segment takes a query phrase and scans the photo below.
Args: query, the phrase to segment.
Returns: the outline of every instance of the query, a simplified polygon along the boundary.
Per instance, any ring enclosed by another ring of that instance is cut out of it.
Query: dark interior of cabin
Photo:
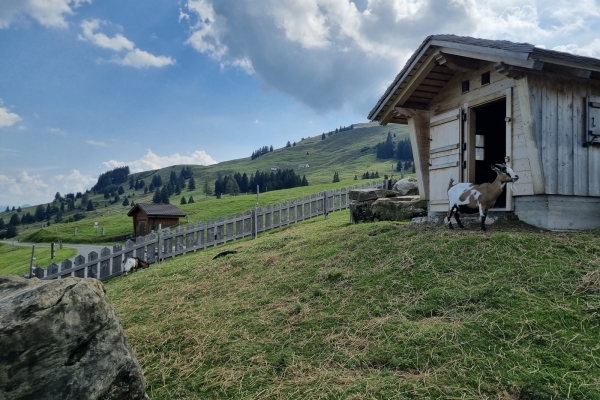
[[[475,179],[477,184],[494,181],[497,175],[491,168],[491,164],[501,164],[505,162],[506,150],[506,99],[503,99],[475,108],[476,117],[475,118],[476,124],[475,153],[476,157],[475,166]],[[506,207],[506,186],[503,193],[496,201],[495,208],[501,208]]]

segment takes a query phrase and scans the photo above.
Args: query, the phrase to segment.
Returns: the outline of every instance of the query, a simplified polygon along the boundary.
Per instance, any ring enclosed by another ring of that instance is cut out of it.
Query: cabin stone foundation
[[[578,230],[591,229],[600,227],[600,198],[577,196],[545,195],[539,195],[535,196],[523,196],[515,197],[515,212],[521,221],[540,228],[551,230]]]

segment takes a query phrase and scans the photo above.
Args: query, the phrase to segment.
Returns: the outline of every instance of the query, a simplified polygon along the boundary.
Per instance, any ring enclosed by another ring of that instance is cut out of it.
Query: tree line
[[[241,193],[256,193],[257,185],[260,192],[285,189],[309,185],[305,175],[301,177],[300,175],[295,173],[293,169],[287,169],[274,172],[262,172],[257,170],[255,174],[251,174],[249,178],[246,172],[242,174],[238,172],[228,175],[222,176],[220,173],[214,185],[214,193],[207,182],[204,187],[204,192],[207,196],[214,194],[218,197],[224,194],[237,195]]]
[[[273,151],[274,150],[272,144],[270,147],[266,146],[264,146],[261,148],[257,150],[253,151],[252,155],[251,156],[251,160],[253,160],[263,155]]]
[[[168,183],[164,186],[160,175],[154,175],[148,189],[150,191],[155,190],[152,202],[156,204],[170,204],[169,197],[173,195],[181,195],[186,188],[191,191],[196,189],[196,184],[190,167],[183,167],[178,175],[175,171],[171,171]],[[193,203],[194,201],[191,195],[190,199],[181,204]]]
[[[331,136],[338,133],[354,129],[354,125],[353,124],[349,126],[341,126],[332,131],[330,131],[326,133],[322,133],[321,138],[324,141],[327,136]]]
[[[127,179],[130,174],[130,170],[128,166],[124,166],[122,167],[118,167],[110,171],[105,172],[101,173],[96,184],[92,187],[92,191],[97,194],[102,193],[105,188],[110,185],[119,185],[123,183],[127,182]]]

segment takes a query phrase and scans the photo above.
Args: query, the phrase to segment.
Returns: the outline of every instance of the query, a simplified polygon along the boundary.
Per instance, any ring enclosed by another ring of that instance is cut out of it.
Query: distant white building
[[[270,172],[271,172],[275,173],[279,171],[279,169],[275,167],[271,167],[273,168],[270,168]]]
[[[300,169],[309,168],[309,164],[305,163],[306,164],[298,164],[298,169]]]

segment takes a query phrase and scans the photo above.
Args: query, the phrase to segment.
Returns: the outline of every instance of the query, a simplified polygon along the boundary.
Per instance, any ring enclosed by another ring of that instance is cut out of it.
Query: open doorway
[[[500,164],[505,162],[506,152],[506,97],[502,99],[474,108],[475,116],[475,183],[479,184],[494,181],[497,175],[491,168],[491,164]],[[507,204],[506,191],[506,185],[503,192],[497,200],[494,208],[505,208]]]

